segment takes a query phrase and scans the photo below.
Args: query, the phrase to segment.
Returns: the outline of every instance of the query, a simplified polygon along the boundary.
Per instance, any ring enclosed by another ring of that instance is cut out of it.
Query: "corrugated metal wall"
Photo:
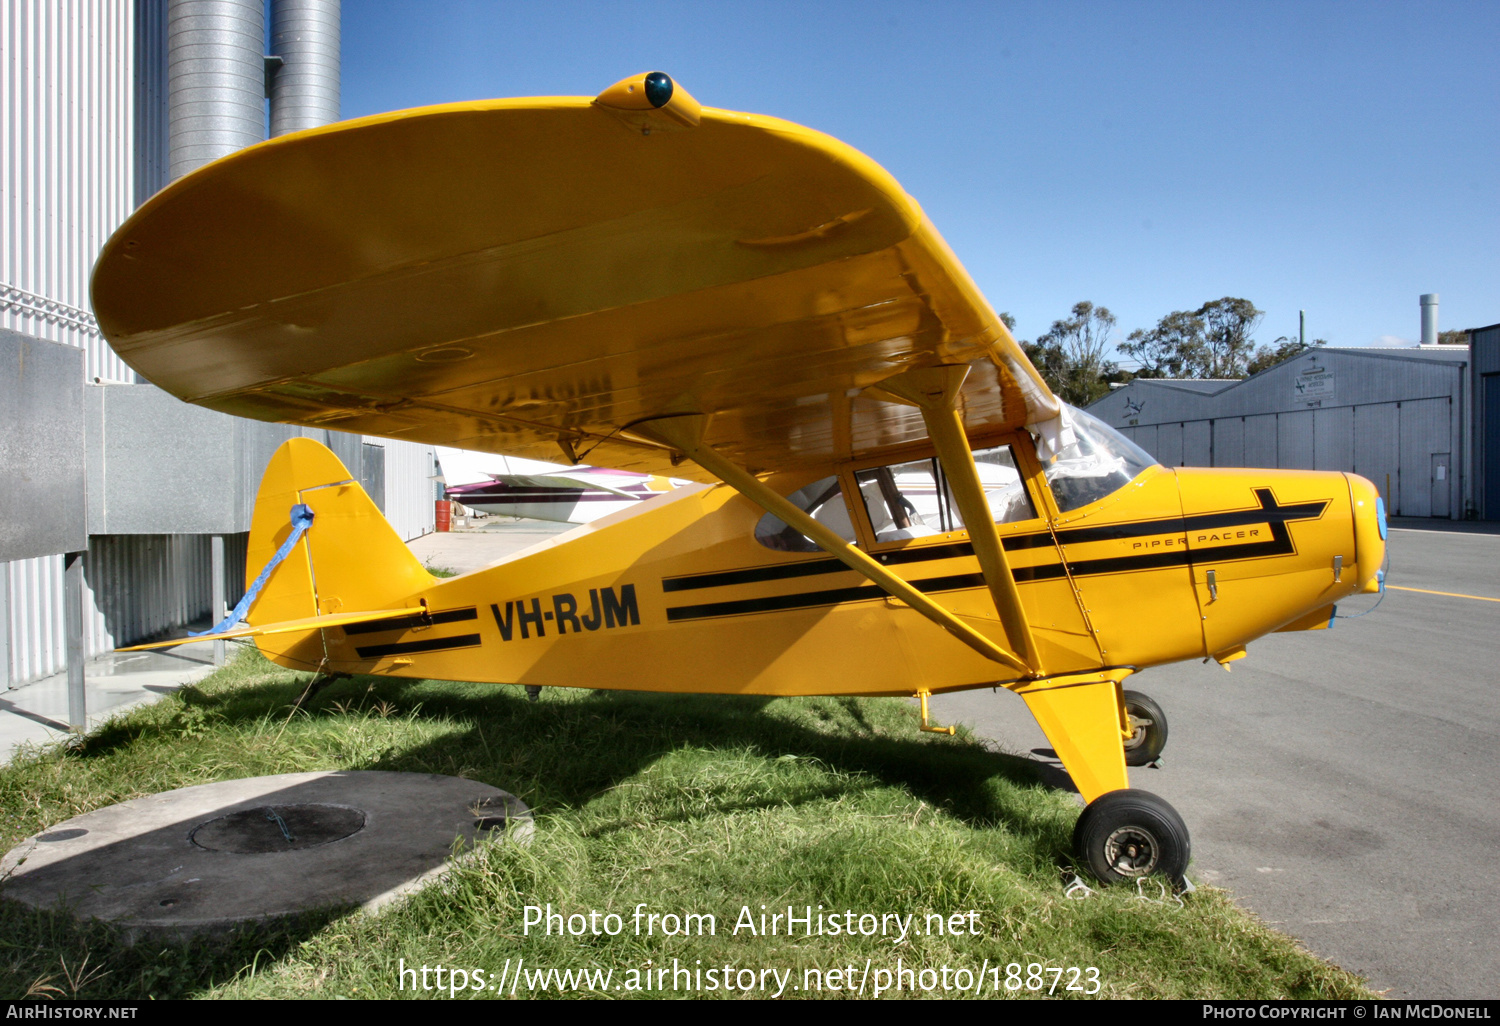
[[[1471,330],[1471,383],[1472,407],[1470,433],[1472,440],[1474,474],[1473,493],[1477,515],[1488,520],[1500,520],[1500,400],[1500,345],[1500,323]]]
[[[400,536],[407,540],[432,532],[434,528],[434,490],[432,478],[437,472],[433,447],[415,443],[367,437],[367,442],[385,446],[385,515]]]
[[[1112,424],[1165,465],[1341,470],[1362,474],[1377,485],[1393,515],[1418,516],[1464,516],[1465,431],[1463,411],[1468,352],[1317,350],[1303,355],[1212,395],[1147,380],[1134,382],[1091,405],[1089,411]],[[1331,372],[1328,395],[1311,402],[1296,390],[1299,372],[1311,365]]]
[[[98,249],[136,205],[134,158],[141,129],[136,120],[135,4],[109,0],[71,0],[67,3],[0,0],[0,166],[0,326],[85,349],[85,378],[133,383],[137,376],[108,348],[88,307],[88,279]],[[65,668],[62,556],[49,556],[0,564],[0,674],[8,684],[34,679]]]
[[[135,0],[136,30],[135,34],[134,161],[133,197],[135,206],[142,204],[167,183],[169,162],[168,135],[167,6],[162,0]]]
[[[63,558],[59,555],[0,563],[0,582],[8,585],[8,623],[4,624],[7,654],[4,668],[7,683],[18,683],[57,672],[65,667],[65,640],[63,634]]]
[[[208,535],[106,535],[93,537],[84,566],[86,596],[85,647],[92,653],[152,637],[177,625],[208,614],[210,602],[210,552]]]
[[[1462,494],[1459,470],[1463,427],[1455,398],[1444,396],[1398,402],[1118,428],[1165,466],[1209,466],[1352,471],[1366,477],[1376,485],[1394,516],[1462,516]],[[1446,455],[1446,477],[1438,478],[1434,459]]]
[[[0,162],[0,210],[4,224],[4,246],[0,250],[0,326],[87,349],[87,375],[113,381],[135,381],[134,373],[107,347],[88,308],[88,278],[97,250],[134,207],[133,156],[135,139],[133,74],[135,41],[133,5],[115,0],[73,0],[66,4],[0,0],[0,53],[5,57],[0,82],[4,158]]]

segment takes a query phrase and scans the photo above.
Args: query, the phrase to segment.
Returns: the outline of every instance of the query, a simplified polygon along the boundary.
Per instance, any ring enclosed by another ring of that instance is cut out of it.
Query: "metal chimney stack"
[[[1438,294],[1424,294],[1420,296],[1421,314],[1421,345],[1436,345],[1438,341],[1438,310],[1439,298]]]
[[[272,0],[272,55],[282,59],[282,65],[270,74],[270,133],[272,137],[340,120],[340,70],[341,0]]]
[[[169,0],[167,11],[169,143],[169,175],[174,180],[214,160],[264,139],[265,124],[264,17],[262,0]]]

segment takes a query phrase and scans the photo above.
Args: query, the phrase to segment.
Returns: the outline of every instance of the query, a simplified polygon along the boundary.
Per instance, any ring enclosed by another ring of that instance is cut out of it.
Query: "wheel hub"
[[[1104,853],[1109,866],[1117,873],[1125,877],[1137,877],[1149,875],[1155,868],[1160,858],[1161,847],[1156,837],[1146,830],[1137,826],[1124,826],[1110,834],[1104,845]]]

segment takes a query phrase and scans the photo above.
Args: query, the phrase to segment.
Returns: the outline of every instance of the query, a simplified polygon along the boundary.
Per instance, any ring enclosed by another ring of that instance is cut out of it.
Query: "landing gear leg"
[[[1136,879],[1151,875],[1164,876],[1179,888],[1184,887],[1184,876],[1191,854],[1190,837],[1181,817],[1166,801],[1147,791],[1127,788],[1109,792],[1090,802],[1078,820],[1073,839],[1076,856],[1097,878],[1106,883]]]
[[[533,703],[538,702],[542,691],[542,686],[538,685],[524,685],[528,701]]]

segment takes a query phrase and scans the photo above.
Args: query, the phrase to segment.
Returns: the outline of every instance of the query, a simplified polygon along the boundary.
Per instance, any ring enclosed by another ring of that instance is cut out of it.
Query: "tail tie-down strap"
[[[292,507],[290,517],[292,532],[270,559],[236,605],[221,622],[203,632],[189,632],[189,636],[196,637],[212,634],[219,634],[233,629],[244,617],[274,570],[289,554],[311,525],[315,515],[307,504],[298,503]]]

